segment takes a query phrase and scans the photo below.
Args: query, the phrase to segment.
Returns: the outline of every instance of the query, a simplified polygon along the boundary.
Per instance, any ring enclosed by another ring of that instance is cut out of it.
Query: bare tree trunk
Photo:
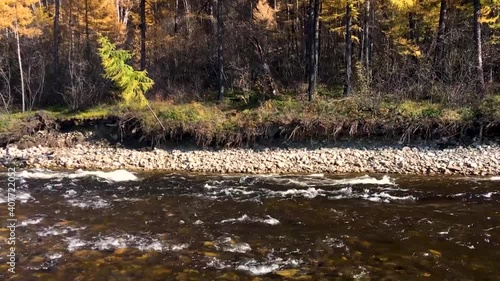
[[[174,32],[175,34],[178,33],[179,25],[179,15],[178,17],[179,9],[179,0],[175,0],[175,5],[174,10],[175,8],[174,19]]]
[[[310,5],[305,1],[301,1],[302,5],[301,6],[302,15],[303,15],[302,23],[300,24],[302,33],[301,39],[302,43],[302,56],[301,54],[302,61],[305,65],[305,75],[305,79],[309,79],[308,78],[310,67],[310,55],[309,53],[310,49],[309,42],[311,37],[309,36],[310,30],[310,22],[312,17],[310,13],[313,12],[309,9]]]
[[[126,28],[128,24],[128,22],[130,11],[130,7],[122,6],[121,5],[121,1],[119,0],[115,0],[116,9],[117,13],[118,22],[120,23]]]
[[[9,113],[9,107],[11,103],[12,97],[11,76],[11,69],[10,64],[7,64],[7,65],[0,67],[0,77],[2,77],[3,82],[6,94],[5,98],[3,92],[0,92],[0,98],[1,98],[4,105],[5,111],[5,112]]]
[[[188,0],[183,0],[184,10],[184,19],[186,22],[186,32],[188,37],[188,39],[191,33],[190,13],[190,9],[189,5]]]
[[[295,17],[293,21],[292,28],[295,44],[295,49],[297,58],[297,62],[301,62],[300,37],[300,32],[299,34],[300,27],[299,8],[299,1],[295,0]]]
[[[21,84],[22,104],[22,112],[25,112],[26,106],[25,95],[25,91],[24,76],[22,62],[21,52],[20,45],[20,41],[18,29],[17,19],[16,18],[15,34],[17,49],[17,54],[19,67]]]
[[[140,68],[141,70],[145,70],[146,66],[146,17],[146,0],[141,0],[140,4],[140,8],[141,28],[141,51],[140,64]]]
[[[417,16],[415,12],[412,11],[408,13],[409,30],[409,34],[408,36],[410,41],[416,46],[418,46],[420,40],[419,39],[419,35],[417,27],[418,22],[417,21]],[[411,57],[414,63],[418,65],[418,57],[414,54],[412,54]],[[411,75],[415,74],[415,71],[410,72],[412,73]],[[417,75],[416,74],[417,82],[419,77],[418,75]]]
[[[70,37],[68,57],[68,67],[67,71],[69,78],[70,83],[68,88],[62,91],[67,93],[64,94],[69,94],[72,98],[72,103],[70,106],[72,110],[77,108],[76,104],[78,104],[79,96],[82,93],[79,93],[77,83],[76,64],[77,64],[76,59],[74,61],[75,53],[74,54],[75,46],[75,20],[73,12],[73,0],[69,0],[69,16],[68,21],[69,19],[68,25],[70,29]]]
[[[85,48],[85,54],[87,61],[90,57],[90,47],[89,30],[89,23],[88,12],[89,8],[88,4],[88,0],[85,0],[85,35],[86,39]]]
[[[218,57],[217,63],[218,87],[218,98],[219,102],[222,102],[224,98],[224,75],[223,52],[224,34],[223,11],[223,0],[217,0],[217,37],[218,53],[217,57]]]
[[[118,22],[122,23],[121,17],[121,13],[120,0],[115,0],[115,6],[117,18]]]
[[[416,45],[418,42],[417,27],[417,23],[415,17],[416,16],[414,12],[410,12],[408,13],[409,31],[409,39],[415,43]]]
[[[252,41],[254,45],[256,53],[260,60],[262,69],[262,75],[264,79],[265,87],[264,99],[269,97],[273,97],[279,94],[277,86],[274,79],[270,68],[267,59],[267,55],[262,46],[257,38],[252,36]]]
[[[316,92],[318,71],[318,64],[319,56],[318,58],[319,28],[319,0],[310,0],[309,7],[309,38],[308,47],[309,51],[308,54],[309,67],[308,72],[308,100],[311,101],[313,96]]]
[[[447,0],[441,0],[440,9],[440,13],[438,26],[438,30],[436,44],[436,52],[434,58],[433,69],[434,67],[434,73],[437,80],[441,80],[443,77],[443,70],[444,46],[444,35],[446,26],[447,4]]]
[[[371,0],[366,0],[365,6],[364,17],[363,22],[364,20],[363,37],[363,47],[361,53],[362,63],[364,63],[365,70],[368,75],[370,72],[370,46],[371,42],[370,37],[370,26]]]
[[[349,1],[346,5],[346,16],[345,25],[346,29],[345,42],[346,45],[345,50],[345,59],[346,75],[346,79],[344,89],[344,95],[348,95],[351,93],[352,85],[352,29],[351,31],[352,23],[352,9]]]
[[[309,0],[308,4],[303,0],[303,14],[304,16],[302,32],[303,34],[303,55],[305,66],[305,80],[309,83],[312,67],[312,54],[311,50],[312,38],[313,38],[311,34],[313,18],[313,14],[312,1],[314,0]]]
[[[292,23],[291,24],[289,27],[288,24],[287,25],[286,32],[287,30],[287,55],[290,56],[293,49],[293,41],[294,43],[293,36],[293,22],[291,22],[291,20],[290,13],[291,15],[290,8],[290,0],[286,0],[286,9],[287,23],[288,23]]]
[[[316,20],[315,18],[316,24],[316,35],[315,33],[316,41],[316,48],[315,52],[317,66],[316,66],[318,74],[316,75],[319,75],[319,71],[320,63],[321,52],[322,36],[321,37],[322,24],[319,19],[320,16],[322,12],[322,2],[324,2],[320,0],[316,0],[317,2],[315,9],[316,9]]]
[[[72,58],[73,56],[74,46],[74,40],[75,30],[74,25],[73,6],[73,1],[71,0],[69,0],[69,10],[68,25],[70,29],[70,40],[68,56],[68,61],[71,65]]]
[[[481,34],[480,15],[481,5],[480,0],[474,0],[474,40],[476,52],[476,60],[477,58],[476,65],[477,70],[476,85],[476,93],[479,98],[483,98],[485,90],[485,84],[483,67],[482,54]]]
[[[56,92],[60,92],[60,86],[59,63],[59,50],[60,28],[60,22],[59,24],[60,16],[60,0],[55,0],[54,22],[53,45],[53,68],[55,79],[55,86],[54,88]]]

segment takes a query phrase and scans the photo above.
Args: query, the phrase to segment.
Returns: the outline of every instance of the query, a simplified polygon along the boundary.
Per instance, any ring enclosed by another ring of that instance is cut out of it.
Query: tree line
[[[251,94],[262,100],[291,92],[310,101],[319,95],[336,96],[362,95],[371,99],[412,99],[463,105],[474,103],[497,88],[500,57],[500,0],[216,0],[1,0],[0,7],[0,100],[4,112],[25,111],[49,106],[62,105],[76,110],[114,99],[114,85],[106,79],[99,54],[99,38],[106,37],[120,48],[131,52],[130,65],[139,70],[146,70],[155,83],[148,94],[150,99],[160,100],[171,97],[182,100],[223,100],[227,97]]]

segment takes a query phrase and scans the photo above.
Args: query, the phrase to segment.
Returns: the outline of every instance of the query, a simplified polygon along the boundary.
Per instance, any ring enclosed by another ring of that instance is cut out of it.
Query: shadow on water
[[[370,175],[310,175],[276,176],[152,174],[139,174],[137,180],[130,174],[113,176],[105,173],[43,172],[23,172],[19,180],[16,236],[18,240],[16,274],[7,273],[6,248],[1,249],[0,274],[3,280],[260,280],[494,280],[500,273],[498,262],[500,258],[500,186],[494,179]],[[8,238],[8,230],[2,227],[0,234],[2,241]],[[8,218],[5,207],[0,213],[3,222]],[[6,191],[4,187],[0,201],[5,206]],[[0,180],[6,188],[7,179],[4,174]],[[116,181],[128,176],[128,181]]]

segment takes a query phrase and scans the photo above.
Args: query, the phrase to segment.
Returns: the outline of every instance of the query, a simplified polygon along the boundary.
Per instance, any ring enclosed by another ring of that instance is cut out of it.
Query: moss
[[[479,112],[482,116],[484,118],[487,120],[495,122],[500,122],[500,95],[494,95],[486,98],[484,100],[480,105],[479,108]]]
[[[100,105],[81,111],[73,112],[69,111],[65,111],[57,112],[56,115],[59,119],[64,119],[68,118],[75,119],[96,119],[103,118],[107,117],[111,115],[119,115],[122,110],[118,106],[108,105]]]
[[[442,113],[440,117],[443,121],[470,121],[474,119],[475,115],[474,111],[470,108],[468,107],[464,107],[466,108],[454,109],[446,108],[442,110]]]
[[[442,112],[441,106],[439,104],[424,102],[406,101],[402,103],[397,107],[397,112],[401,115],[405,117],[414,118],[438,118],[441,116]]]
[[[317,90],[317,95],[321,98],[337,98],[342,97],[343,93],[343,86],[329,87],[322,85],[318,85]]]
[[[79,113],[74,116],[75,118],[84,119],[91,119],[107,117],[113,113],[115,114],[118,112],[114,111],[115,107],[107,106],[103,106],[101,107],[95,107],[85,111]]]
[[[15,129],[16,126],[21,125],[23,121],[32,116],[36,113],[32,112],[26,112],[24,113],[0,114],[0,133],[6,133],[11,131]]]
[[[192,122],[197,122],[214,120],[222,117],[223,115],[222,111],[215,106],[205,105],[195,102],[190,103],[186,104],[176,104],[165,102],[152,103],[151,107],[160,119],[169,121]]]

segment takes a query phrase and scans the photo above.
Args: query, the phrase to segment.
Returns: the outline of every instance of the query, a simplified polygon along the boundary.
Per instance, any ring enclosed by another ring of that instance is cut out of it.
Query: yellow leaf
[[[436,250],[430,249],[429,251],[433,256],[441,258],[442,257],[442,253]]]
[[[282,270],[274,272],[274,273],[278,275],[286,278],[290,278],[296,276],[298,274],[299,270],[297,269],[284,269],[286,270]]]

